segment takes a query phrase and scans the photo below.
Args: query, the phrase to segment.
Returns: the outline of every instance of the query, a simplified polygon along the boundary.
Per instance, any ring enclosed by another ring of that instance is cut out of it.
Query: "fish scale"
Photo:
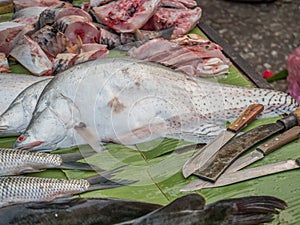
[[[69,147],[87,143],[91,140],[107,141],[130,145],[148,141],[160,137],[172,137],[177,138],[181,133],[186,141],[208,142],[224,129],[227,121],[233,121],[251,103],[263,104],[265,109],[262,116],[269,117],[291,112],[299,106],[288,94],[273,90],[250,88],[224,84],[186,75],[156,64],[128,58],[104,58],[74,66],[55,77],[45,88],[39,100],[31,121],[22,138],[18,139],[14,146],[21,148],[30,148],[34,150],[43,150]],[[76,131],[73,127],[86,127],[93,131],[94,137]],[[172,126],[172,124],[179,124],[179,126]],[[77,126],[82,123],[86,126]]]
[[[15,202],[38,201],[49,201],[62,196],[67,196],[72,194],[81,193],[87,191],[90,186],[89,182],[83,179],[79,180],[66,180],[62,179],[46,178],[14,176],[15,177],[0,177],[0,207],[7,205],[11,202]]]

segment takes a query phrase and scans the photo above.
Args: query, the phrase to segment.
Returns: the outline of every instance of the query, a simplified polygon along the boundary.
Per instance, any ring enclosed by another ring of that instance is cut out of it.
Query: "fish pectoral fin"
[[[132,145],[137,143],[141,143],[152,140],[159,137],[164,136],[165,133],[168,133],[168,128],[167,123],[163,122],[160,123],[152,124],[151,124],[134,129],[129,131],[129,132],[121,134],[116,134],[116,138],[111,140],[114,142],[119,143],[120,143],[124,145]]]
[[[22,174],[31,173],[40,172],[45,170],[47,169],[39,168],[35,168],[31,166],[28,166],[21,168],[18,172],[17,174]]]
[[[77,132],[86,142],[89,145],[97,152],[102,152],[104,149],[101,147],[100,142],[101,142],[96,134],[95,130],[94,132],[90,127],[87,127],[85,123],[81,122],[74,126],[74,128]]]

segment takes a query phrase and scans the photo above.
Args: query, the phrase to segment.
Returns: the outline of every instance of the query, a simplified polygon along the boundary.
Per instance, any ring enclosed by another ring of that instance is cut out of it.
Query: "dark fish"
[[[86,225],[91,224],[106,225],[118,223],[129,220],[135,219],[161,207],[161,205],[126,200],[99,198],[78,198],[74,199],[57,199],[50,202],[33,202],[8,206],[0,209],[0,225],[15,225],[19,224],[26,225],[48,225],[52,224],[61,225]]]
[[[129,181],[123,180],[109,180],[119,170],[118,168],[114,170],[106,172],[101,175],[97,175],[86,179],[76,179],[68,180],[64,179],[46,178],[35,177],[17,176],[0,177],[0,208],[9,205],[19,203],[31,202],[44,201],[50,201],[57,198],[62,197],[66,197],[71,195],[78,194],[95,190],[100,190],[114,188],[134,183]]]
[[[69,39],[61,32],[52,26],[47,25],[42,28],[34,33],[31,37],[31,38],[39,44],[42,49],[50,55],[54,57],[58,54],[63,52],[67,49],[66,48],[71,46],[71,43]]]
[[[68,158],[74,157],[74,153],[66,154],[62,155],[45,153],[39,152],[31,152],[23,150],[14,149],[10,149],[0,148],[0,176],[14,175],[18,175],[26,173],[38,172],[43,170],[52,168],[57,169],[66,169],[89,170],[98,170],[99,168],[92,166],[88,164],[79,162],[71,161]],[[78,153],[80,159],[81,154]]]
[[[191,194],[178,199],[166,206],[150,213],[140,218],[130,221],[117,224],[120,225],[175,225],[173,224],[184,225],[252,225],[265,223],[273,221],[273,214],[277,214],[279,213],[278,209],[282,210],[286,208],[287,206],[285,202],[277,198],[268,196],[247,197],[221,200],[205,206],[205,201],[202,196],[195,194]]]

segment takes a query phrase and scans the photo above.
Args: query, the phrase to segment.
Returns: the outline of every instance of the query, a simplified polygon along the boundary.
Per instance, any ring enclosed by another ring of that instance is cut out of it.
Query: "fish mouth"
[[[19,145],[21,146],[15,145],[14,147],[18,149],[25,150],[31,150],[35,151],[34,150],[33,148],[39,146],[45,142],[42,141],[35,141],[37,142],[32,142],[27,144]]]
[[[9,129],[9,126],[8,126],[2,125],[4,126],[0,126],[0,132],[3,131],[5,131]]]

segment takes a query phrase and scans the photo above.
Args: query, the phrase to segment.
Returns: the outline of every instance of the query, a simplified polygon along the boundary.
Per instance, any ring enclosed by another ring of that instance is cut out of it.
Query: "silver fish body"
[[[58,154],[53,154],[38,152],[31,152],[23,150],[16,149],[12,149],[0,148],[0,176],[17,175],[28,173],[37,172],[47,169],[62,169],[85,170],[93,171],[95,170],[100,171],[101,169],[92,165],[80,162],[75,162],[79,159],[83,159],[83,155],[80,153],[72,153],[60,155]]]
[[[52,200],[56,198],[70,195],[87,191],[90,185],[88,181],[83,179],[77,180],[70,180],[50,178],[46,178],[14,176],[7,177],[0,177],[0,208],[10,204],[15,203],[19,203],[33,201],[48,201]]]
[[[0,177],[0,208],[9,205],[20,203],[31,202],[50,201],[61,197],[65,197],[94,190],[100,190],[104,189],[120,187],[120,186],[132,184],[133,182],[128,181],[124,180],[119,180],[115,181],[110,179],[118,170],[118,168],[112,171],[108,171],[100,175],[96,175],[85,179],[71,179],[71,180],[51,178],[46,178],[23,176],[10,176]]]
[[[12,102],[9,106],[0,116],[0,137],[11,136],[17,136],[21,134],[25,130],[29,123],[32,117],[32,114],[34,110],[38,100],[44,88],[52,78],[48,77],[29,86],[22,91]]]
[[[48,168],[59,168],[62,163],[62,159],[59,155],[55,154],[51,154],[36,152],[31,152],[22,150],[14,149],[0,149],[0,176],[11,175],[17,175],[22,173],[31,172],[36,172]]]
[[[30,148],[34,150],[62,148],[83,144],[87,141],[78,136],[74,129],[81,121],[94,132],[100,142],[110,141],[129,145],[147,141],[160,137],[182,138],[189,141],[206,142],[220,133],[225,127],[225,122],[234,120],[250,103],[262,103],[265,109],[262,116],[268,117],[290,112],[298,107],[297,102],[285,93],[272,90],[249,88],[222,84],[199,78],[192,77],[156,64],[128,58],[105,58],[77,65],[55,77],[46,87],[39,100],[31,121],[25,132],[15,143],[15,147],[22,148]]]
[[[1,74],[0,79],[0,86],[1,84],[0,93],[0,114],[2,114],[9,106],[12,102],[24,89],[28,87],[34,83],[48,78],[44,77],[38,77],[20,74],[15,74],[9,73],[7,74]]]

